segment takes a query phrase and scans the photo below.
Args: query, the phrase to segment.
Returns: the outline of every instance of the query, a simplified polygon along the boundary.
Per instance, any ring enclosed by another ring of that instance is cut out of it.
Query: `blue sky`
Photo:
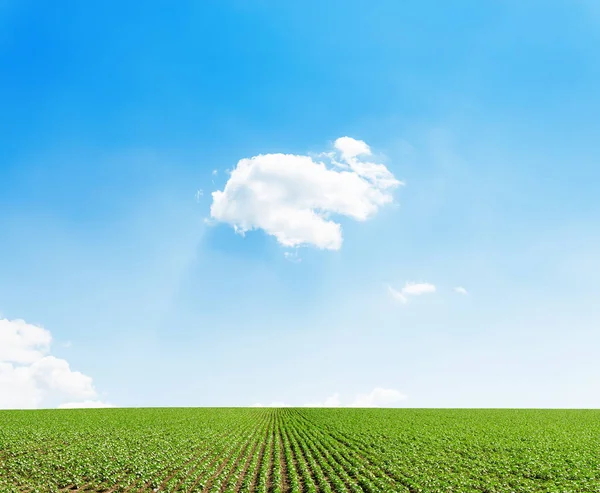
[[[600,94],[600,9],[586,1],[327,2],[221,1],[134,4],[68,1],[47,7],[36,1],[0,1],[0,319],[0,407],[45,407],[74,402],[109,403],[119,406],[210,406],[270,404],[392,405],[418,407],[600,407],[600,283]],[[387,188],[356,169],[365,163],[379,164],[399,184]],[[371,151],[349,155],[337,139],[348,136]],[[243,177],[238,161],[260,156],[249,162],[254,174]],[[299,210],[314,211],[307,223],[293,223]],[[218,210],[211,192],[224,192],[223,207]],[[256,176],[268,185],[257,193]],[[234,232],[245,220],[250,232]]]

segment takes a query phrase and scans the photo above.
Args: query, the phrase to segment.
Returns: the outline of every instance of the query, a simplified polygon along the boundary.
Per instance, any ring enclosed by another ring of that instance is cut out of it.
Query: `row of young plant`
[[[341,441],[331,434],[312,424],[297,410],[287,410],[290,427],[297,434],[324,471],[330,483],[335,487],[335,491],[348,491],[353,493],[386,491],[393,492],[405,492],[410,491],[407,487],[396,481],[388,474],[380,468],[366,460],[359,449]]]
[[[238,451],[248,436],[254,432],[255,422],[242,421],[238,423],[230,433],[223,434],[207,446],[200,449],[198,457],[187,467],[179,470],[165,480],[158,486],[157,491],[173,492],[180,491],[202,490],[211,479],[217,476],[224,459],[227,460]],[[260,419],[266,420],[266,412]]]
[[[225,460],[218,469],[218,473],[205,487],[203,491],[207,491],[211,493],[216,493],[222,491],[241,491],[248,490],[252,483],[249,483],[251,476],[248,472],[258,469],[257,464],[261,459],[261,455],[256,452],[264,446],[266,436],[270,427],[272,426],[273,416],[272,412],[267,412],[248,437],[247,441],[239,446],[237,450],[229,456]],[[247,484],[242,485],[245,479]]]

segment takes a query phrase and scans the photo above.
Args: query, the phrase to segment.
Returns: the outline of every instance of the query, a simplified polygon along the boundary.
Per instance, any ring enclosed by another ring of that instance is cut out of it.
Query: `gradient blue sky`
[[[53,339],[50,353],[91,378],[101,400],[120,406],[211,406],[322,402],[336,393],[345,405],[376,388],[392,389],[407,396],[396,405],[416,407],[600,407],[600,10],[593,1],[312,1],[228,0],[193,2],[43,2],[3,0],[0,5],[0,310],[6,321],[21,319],[49,330]],[[384,206],[366,222],[341,217],[344,241],[340,250],[298,247],[296,263],[283,256],[290,251],[259,229],[240,236],[228,223],[208,222],[213,191],[223,189],[238,160],[266,153],[313,154],[332,150],[334,140],[345,135],[364,141],[403,185],[394,191],[395,204]],[[400,290],[408,281],[433,283],[437,291],[400,303],[389,294],[388,285]],[[453,291],[457,285],[468,289],[467,297]]]

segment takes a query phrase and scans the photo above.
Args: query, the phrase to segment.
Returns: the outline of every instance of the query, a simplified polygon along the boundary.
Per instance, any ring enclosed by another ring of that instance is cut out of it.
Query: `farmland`
[[[424,409],[378,410],[374,409],[162,408],[142,409],[0,411],[0,492],[60,492],[89,491],[120,492],[271,492],[275,493],[358,492],[600,492],[600,411],[556,410],[428,410]]]

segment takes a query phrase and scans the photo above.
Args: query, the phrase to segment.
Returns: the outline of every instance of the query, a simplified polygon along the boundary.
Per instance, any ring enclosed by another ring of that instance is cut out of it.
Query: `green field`
[[[164,409],[127,409],[0,411],[0,492],[65,491],[298,492],[600,492],[600,411],[554,410],[403,410],[214,408]]]

